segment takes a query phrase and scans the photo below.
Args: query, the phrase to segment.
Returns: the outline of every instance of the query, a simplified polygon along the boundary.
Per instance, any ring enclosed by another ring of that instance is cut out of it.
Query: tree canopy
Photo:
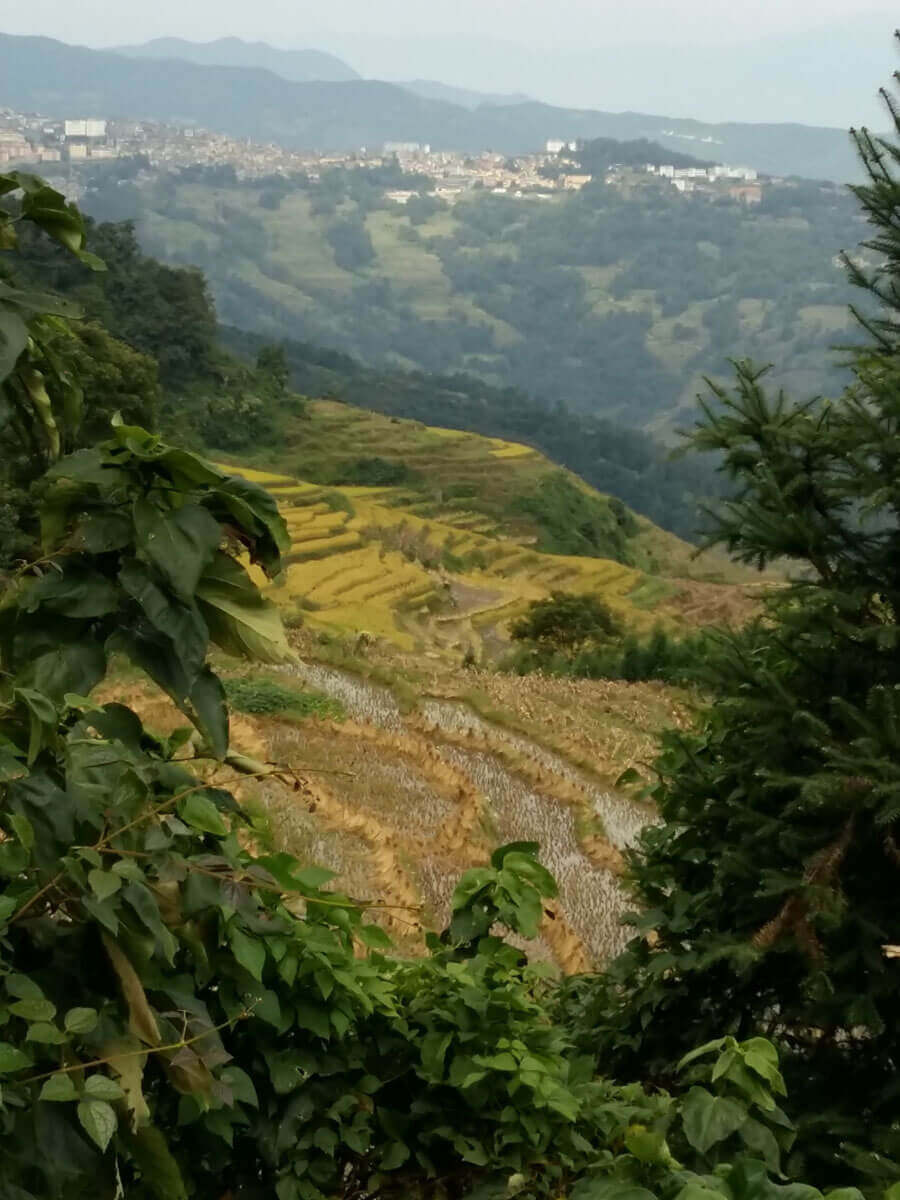
[[[740,361],[733,389],[717,387],[692,438],[696,447],[719,454],[735,498],[711,512],[711,539],[748,564],[791,563],[793,582],[767,592],[765,618],[739,634],[723,637],[707,674],[715,696],[695,730],[667,735],[651,794],[662,820],[644,831],[630,862],[638,934],[604,976],[572,990],[584,1046],[619,1077],[667,1081],[684,1049],[715,1031],[774,1037],[785,1054],[786,1076],[803,1112],[796,1160],[800,1170],[834,1176],[836,1158],[847,1177],[861,1164],[885,1181],[899,1176],[880,1156],[895,1156],[900,1146],[896,1084],[900,1039],[898,965],[884,947],[900,940],[896,903],[900,803],[896,714],[900,689],[900,319],[900,113],[886,96],[897,138],[855,134],[870,181],[854,190],[872,230],[866,246],[876,265],[866,268],[847,258],[853,280],[865,293],[859,319],[866,341],[853,352],[853,383],[839,399],[796,402],[766,389],[766,371]]]

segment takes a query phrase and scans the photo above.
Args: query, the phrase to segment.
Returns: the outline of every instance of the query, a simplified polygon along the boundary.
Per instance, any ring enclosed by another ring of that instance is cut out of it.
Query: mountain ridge
[[[234,37],[224,37],[205,42],[197,42],[175,37],[158,37],[144,43],[114,47],[111,51],[131,58],[162,59],[177,59],[209,66],[256,67],[270,71],[293,82],[344,82],[361,79],[359,73],[335,55],[312,48],[284,50],[260,41],[250,42]]]
[[[224,133],[306,149],[352,150],[393,140],[429,142],[434,146],[469,151],[492,149],[511,154],[537,150],[548,138],[649,137],[673,149],[692,150],[692,143],[708,138],[718,160],[748,163],[764,172],[851,181],[860,175],[857,161],[844,131],[804,126],[714,124],[643,114],[558,109],[538,102],[482,107],[474,112],[453,104],[416,95],[395,84],[364,80],[294,83],[262,68],[202,66],[175,59],[149,60],[73,46],[49,38],[20,37],[0,34],[0,77],[3,81],[2,102],[22,110],[56,114],[78,113],[199,124]]]

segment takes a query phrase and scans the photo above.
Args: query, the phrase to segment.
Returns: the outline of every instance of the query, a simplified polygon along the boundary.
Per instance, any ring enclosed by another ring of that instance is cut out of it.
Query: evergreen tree
[[[585,1044],[619,1077],[672,1080],[674,1064],[687,1047],[725,1030],[741,1037],[764,1033],[781,1043],[792,1095],[807,1111],[798,1151],[816,1174],[834,1154],[896,1180],[871,1151],[895,1153],[900,1143],[897,1067],[900,1062],[900,966],[882,948],[900,940],[900,544],[900,110],[885,93],[897,141],[854,132],[869,181],[855,190],[873,233],[862,255],[844,261],[867,301],[856,313],[866,341],[851,352],[855,380],[840,400],[791,404],[783,394],[768,395],[762,370],[740,361],[733,390],[717,387],[692,438],[696,447],[721,454],[722,469],[735,485],[734,498],[715,512],[711,539],[746,564],[792,563],[792,582],[769,590],[764,618],[744,633],[722,638],[712,671],[716,698],[693,732],[667,735],[653,792],[662,822],[645,830],[630,862],[634,892],[644,912],[634,919],[639,933],[599,982],[582,981],[571,994]]]

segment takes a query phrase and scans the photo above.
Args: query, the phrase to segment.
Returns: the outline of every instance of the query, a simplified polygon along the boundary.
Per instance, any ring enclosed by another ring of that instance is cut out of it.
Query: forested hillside
[[[514,390],[494,388],[471,375],[437,376],[394,369],[375,370],[329,348],[288,341],[275,353],[267,338],[232,328],[220,329],[203,274],[195,269],[167,266],[141,253],[131,225],[102,224],[91,229],[91,243],[107,264],[106,272],[95,274],[51,245],[22,234],[22,269],[36,286],[51,286],[82,305],[99,325],[79,326],[86,373],[92,362],[89,393],[96,405],[95,427],[117,409],[130,419],[160,422],[193,445],[219,453],[254,452],[283,445],[283,424],[303,409],[296,392],[309,396],[334,396],[378,412],[529,443],[665,528],[690,539],[697,535],[697,498],[717,492],[715,473],[700,461],[668,461],[665,451],[648,436],[609,421],[543,405]]]
[[[726,372],[729,358],[745,356],[780,363],[772,381],[810,392],[836,393],[845,377],[825,348],[848,336],[846,273],[835,257],[839,248],[854,248],[862,231],[850,196],[837,188],[799,183],[768,189],[754,210],[731,201],[712,204],[660,187],[613,188],[597,182],[575,195],[549,201],[474,193],[450,209],[431,197],[414,198],[403,208],[384,199],[387,187],[427,188],[421,179],[384,172],[330,171],[317,183],[304,178],[240,184],[227,170],[139,173],[123,181],[119,169],[96,175],[84,205],[102,218],[135,218],[143,246],[170,261],[197,264],[207,273],[223,321],[276,339],[287,338],[338,347],[372,365],[413,367],[440,373],[467,371],[494,385],[519,387],[549,406],[557,403],[633,426],[670,430],[691,411],[704,375]]]

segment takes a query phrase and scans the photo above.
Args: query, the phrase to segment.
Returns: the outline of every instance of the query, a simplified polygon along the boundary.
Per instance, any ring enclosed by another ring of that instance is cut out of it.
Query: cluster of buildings
[[[0,165],[58,164],[57,171],[63,173],[68,166],[139,155],[147,159],[151,167],[164,169],[188,166],[231,166],[240,179],[305,172],[314,180],[331,167],[373,168],[397,162],[407,173],[421,175],[434,181],[432,193],[450,204],[472,189],[485,189],[498,194],[551,199],[558,191],[579,189],[591,181],[591,177],[572,168],[552,179],[543,170],[561,150],[574,149],[576,143],[550,141],[545,153],[511,157],[491,152],[473,155],[451,151],[436,151],[427,143],[387,141],[382,147],[339,153],[288,150],[276,144],[265,144],[214,133],[204,129],[151,122],[111,121],[90,117],[50,118],[0,108]],[[404,205],[417,191],[388,191],[387,199]]]
[[[26,165],[84,160],[88,158],[114,158],[117,151],[109,136],[107,121],[99,119],[72,119],[56,120],[34,115],[18,114],[8,109],[0,109],[0,165],[17,164]]]
[[[747,204],[761,203],[762,191],[757,170],[749,167],[721,165],[680,168],[670,165],[646,164],[645,172],[660,179],[667,179],[679,192],[686,193],[700,191],[715,196],[724,193]]]
[[[331,167],[373,168],[397,162],[406,173],[432,179],[431,194],[451,204],[475,188],[510,197],[549,200],[561,192],[579,190],[593,180],[577,166],[578,142],[557,138],[548,139],[542,152],[512,157],[488,151],[475,155],[435,149],[427,143],[392,141],[377,149],[325,154],[313,151],[290,151],[279,145],[257,143],[191,127],[75,116],[58,119],[0,109],[0,165],[58,164],[55,174],[62,176],[69,165],[141,155],[156,169],[194,166],[230,166],[241,179],[304,172],[314,180]],[[756,170],[748,167],[685,167],[646,165],[643,174],[669,183],[682,193],[724,194],[748,204],[758,204],[763,194]],[[606,184],[634,184],[636,172],[631,168],[613,166],[603,177]],[[387,191],[388,201],[405,206],[419,192],[409,188]],[[79,181],[74,174],[67,188],[74,195]]]
[[[519,198],[551,199],[559,190],[577,190],[591,181],[592,175],[554,172],[555,179],[544,170],[555,161],[551,152],[511,157],[489,151],[474,155],[450,151],[434,151],[430,146],[411,143],[385,143],[380,155],[362,154],[357,161],[360,166],[374,166],[395,161],[408,173],[426,176],[434,181],[432,194],[451,204],[473,188]],[[387,192],[387,199],[404,205],[416,192],[398,191]]]

